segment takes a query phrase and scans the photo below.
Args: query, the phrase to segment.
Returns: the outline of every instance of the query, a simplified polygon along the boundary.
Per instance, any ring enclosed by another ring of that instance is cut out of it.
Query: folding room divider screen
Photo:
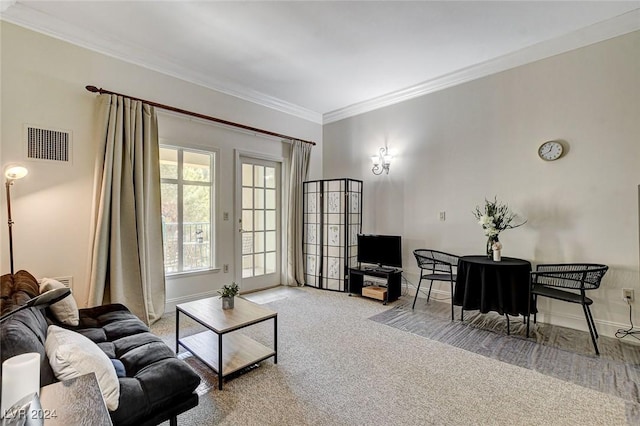
[[[357,266],[357,236],[362,230],[362,181],[345,178],[337,179],[309,181],[303,183],[304,222],[303,243],[305,284],[317,288],[338,291],[347,291],[348,268]]]

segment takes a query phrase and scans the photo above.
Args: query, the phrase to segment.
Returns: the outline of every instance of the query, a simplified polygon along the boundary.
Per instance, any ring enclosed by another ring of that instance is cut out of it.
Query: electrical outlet
[[[441,211],[439,214],[439,217],[440,221],[445,221],[446,219],[446,213],[445,211]]]
[[[229,213],[227,212],[223,212],[223,219],[224,221],[228,221],[229,219]]]
[[[223,271],[224,273],[228,273],[229,271],[229,266],[228,264],[224,264],[223,267]]]
[[[634,290],[629,288],[623,288],[622,290],[623,296],[623,300],[631,302],[635,301],[634,300]]]

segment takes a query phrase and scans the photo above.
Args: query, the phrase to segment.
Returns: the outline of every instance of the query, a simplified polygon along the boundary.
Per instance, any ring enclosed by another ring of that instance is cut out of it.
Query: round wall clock
[[[551,161],[556,160],[562,156],[563,152],[563,147],[561,143],[557,141],[549,141],[542,144],[538,149],[538,154],[540,158],[547,161]]]

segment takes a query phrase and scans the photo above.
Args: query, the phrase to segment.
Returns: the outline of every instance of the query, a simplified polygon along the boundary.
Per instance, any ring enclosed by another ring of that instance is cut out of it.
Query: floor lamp
[[[15,180],[20,179],[24,177],[28,174],[28,170],[25,167],[13,165],[15,166],[10,166],[5,169],[6,185],[7,210],[8,218],[9,242],[10,266],[12,276],[14,273],[13,248],[12,231],[12,227],[13,223],[11,213],[11,205],[10,188]]]

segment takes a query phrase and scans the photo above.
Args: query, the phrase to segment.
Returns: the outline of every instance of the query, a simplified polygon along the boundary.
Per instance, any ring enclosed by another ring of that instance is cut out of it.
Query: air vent
[[[28,159],[53,161],[69,163],[71,160],[70,156],[71,140],[71,133],[67,131],[44,129],[31,126],[26,126],[26,151]]]
[[[57,281],[66,286],[67,288],[71,288],[72,287],[73,277],[71,276],[66,276],[62,277],[58,277],[52,278]]]

